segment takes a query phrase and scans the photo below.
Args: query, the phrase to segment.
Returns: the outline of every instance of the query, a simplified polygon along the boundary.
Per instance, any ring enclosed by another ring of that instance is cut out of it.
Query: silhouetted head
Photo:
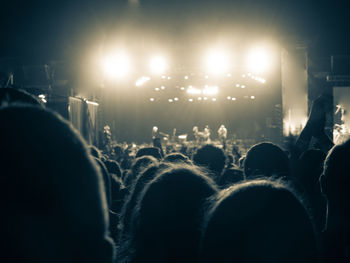
[[[323,151],[314,149],[305,152],[300,156],[299,165],[299,172],[298,179],[302,184],[308,191],[314,191],[313,189],[317,188],[320,192],[319,178],[323,171],[323,166],[326,155]]]
[[[233,167],[235,166],[234,161],[234,156],[232,154],[228,154],[226,157],[226,167],[229,168]]]
[[[90,153],[93,157],[100,159],[101,159],[102,154],[101,153],[99,149],[95,146],[94,145],[90,145],[89,147]]]
[[[263,142],[265,143],[260,143],[253,146],[248,150],[244,163],[244,171],[246,178],[258,175],[270,176],[274,175],[285,176],[289,175],[289,160],[287,156],[281,148],[274,144]]]
[[[157,159],[157,160],[161,160],[162,158],[159,148],[155,147],[147,147],[139,149],[136,155],[136,159],[137,158],[144,156],[151,156]]]
[[[118,145],[114,147],[114,153],[117,159],[121,157],[123,157],[121,156],[125,153],[124,152],[123,148],[119,145]]]
[[[126,186],[129,188],[131,187],[131,186],[134,182],[135,178],[141,173],[149,166],[153,164],[157,164],[159,162],[154,157],[147,155],[135,159],[131,168],[131,170],[128,174],[124,181]]]
[[[192,162],[188,157],[181,153],[177,152],[173,153],[171,153],[165,156],[163,160],[165,162],[176,163],[180,162],[181,163],[192,164]]]
[[[94,159],[100,168],[101,173],[102,175],[104,186],[105,194],[107,202],[109,209],[111,206],[111,181],[110,176],[105,165],[104,164],[100,159],[94,157]]]
[[[205,200],[216,192],[216,188],[212,180],[205,176],[196,168],[192,166],[186,166],[182,164],[179,168],[172,168],[164,171],[151,181],[144,189],[133,215],[132,226],[131,243],[134,250],[133,262],[193,262],[196,260],[200,235],[200,231],[199,226],[202,219],[202,206]]]
[[[39,107],[25,106],[5,107],[0,110],[0,122],[3,127],[0,131],[0,141],[2,153],[0,160],[0,205],[2,214],[0,218],[2,255],[0,261],[4,262],[6,257],[11,256],[10,261],[15,262],[111,262],[113,253],[112,243],[107,235],[108,219],[107,207],[102,178],[98,167],[91,157],[87,147],[80,135],[64,120],[56,114]]]
[[[200,262],[279,262],[317,262],[317,252],[314,232],[312,223],[306,210],[299,199],[285,186],[265,180],[257,180],[236,185],[222,191],[212,201],[207,213],[203,231],[200,254]]]
[[[323,151],[312,149],[305,152],[300,156],[299,161],[295,167],[297,172],[295,176],[299,183],[310,204],[310,208],[312,211],[317,232],[321,232],[325,227],[326,216],[327,206],[327,202],[325,196],[321,192],[320,184],[319,179],[323,171],[323,165],[326,155]]]
[[[339,145],[334,146],[330,151],[327,156],[324,165],[324,171],[321,177],[321,185],[322,191],[326,196],[329,202],[329,206],[336,207],[339,212],[342,211],[343,214],[349,221],[350,217],[350,206],[348,201],[350,198],[350,163],[349,159],[350,153],[350,139],[344,143]]]
[[[112,211],[116,213],[119,213],[125,197],[128,192],[128,190],[124,185],[122,180],[114,174],[110,174],[111,184],[111,191],[112,207]]]
[[[0,88],[0,107],[9,106],[7,105],[16,104],[27,104],[35,106],[43,106],[43,104],[35,97],[27,92],[26,91],[14,88]]]
[[[219,148],[213,145],[207,144],[197,150],[193,157],[193,160],[196,165],[202,166],[207,168],[212,172],[214,173],[216,177],[218,177],[224,169],[226,158],[223,151]]]
[[[117,177],[122,178],[122,172],[119,164],[118,163],[118,162],[111,160],[106,160],[104,163],[109,173],[115,174]]]
[[[244,180],[244,176],[243,171],[235,168],[229,168],[224,170],[223,174],[219,177],[218,181],[218,185],[223,188],[227,187],[233,184],[235,184]]]
[[[130,225],[133,211],[135,207],[140,194],[144,188],[146,184],[147,184],[161,171],[165,169],[170,167],[169,164],[162,163],[160,164],[154,164],[150,166],[137,176],[135,180],[133,185],[131,186],[130,193],[127,197],[123,205],[120,216],[120,221],[119,228],[121,232],[120,237],[119,244],[122,244],[125,238],[129,235],[130,229]]]

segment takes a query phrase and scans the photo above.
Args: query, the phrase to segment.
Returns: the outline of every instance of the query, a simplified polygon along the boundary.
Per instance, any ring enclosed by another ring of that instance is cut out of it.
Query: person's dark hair
[[[0,122],[5,128],[0,129],[0,141],[2,153],[0,160],[1,171],[0,178],[0,205],[2,212],[0,219],[2,252],[0,256],[0,262],[7,262],[6,259],[9,255],[12,262],[111,262],[113,257],[113,243],[108,236],[108,213],[102,178],[99,168],[90,156],[87,146],[80,135],[75,131],[71,125],[56,114],[40,107],[26,106],[11,106],[0,109]]]
[[[110,234],[116,244],[118,241],[119,231],[119,227],[120,213],[123,203],[124,200],[128,193],[128,190],[124,185],[121,179],[114,174],[110,174],[111,184],[111,196],[110,217]]]
[[[198,149],[197,150],[193,157],[193,160],[196,165],[202,166],[208,169],[215,174],[215,180],[219,177],[223,170],[225,166],[226,157],[225,156],[223,151],[219,148],[213,145],[209,144],[207,144]]]
[[[40,102],[38,98],[37,98],[25,91],[20,89],[12,88],[0,88],[0,108],[6,106],[8,106],[12,104],[28,104],[34,106],[40,106],[44,107],[44,105]]]
[[[159,148],[155,147],[146,147],[138,150],[136,154],[136,158],[138,158],[144,156],[151,156],[157,159],[157,160],[161,160],[162,158],[162,156],[160,152]]]
[[[105,194],[107,202],[108,208],[111,208],[112,199],[111,198],[111,181],[110,176],[105,165],[104,164],[101,160],[95,157],[93,157],[95,161],[98,165],[100,168],[101,173],[102,175],[104,186]]]
[[[236,168],[228,168],[230,169],[225,169],[223,173],[218,180],[218,184],[221,188],[225,188],[233,184],[235,184],[244,180],[244,176],[243,171]]]
[[[235,163],[234,163],[235,161],[234,156],[232,154],[228,154],[226,157],[226,164],[225,162],[226,166],[226,169],[229,168],[235,167]]]
[[[313,225],[307,211],[298,197],[284,185],[266,180],[256,180],[236,185],[221,191],[210,203],[203,226],[203,234],[200,252],[200,262],[317,262],[318,256]]]
[[[130,231],[130,226],[131,222],[132,214],[137,202],[139,196],[142,191],[147,183],[148,183],[162,170],[169,168],[169,164],[162,163],[160,164],[154,164],[150,166],[137,176],[138,177],[134,180],[134,184],[131,186],[130,193],[125,200],[121,210],[120,217],[119,227],[120,231],[119,244],[123,244],[124,240],[128,235]]]
[[[114,154],[116,158],[117,161],[119,162],[124,154],[124,152],[123,148],[119,145],[118,145],[114,147]]]
[[[328,154],[324,163],[324,170],[322,178],[322,192],[326,195],[328,199],[335,200],[338,202],[347,202],[349,196],[350,182],[350,164],[349,160],[350,152],[350,140],[333,147]]]
[[[102,155],[100,151],[96,146],[92,145],[89,146],[90,154],[94,157],[100,159],[101,159]]]
[[[157,164],[159,162],[153,157],[148,155],[144,155],[146,156],[139,157],[135,159],[132,165],[131,170],[128,174],[124,181],[125,186],[129,188],[131,187],[136,177],[144,170],[149,166],[153,164]]]
[[[130,169],[132,164],[133,158],[127,154],[124,154],[124,155],[120,163],[120,166],[124,172],[129,169]]]
[[[350,262],[349,250],[350,242],[350,223],[350,205],[349,201],[350,197],[350,164],[349,160],[350,152],[350,140],[347,141],[335,146],[329,151],[324,164],[324,170],[320,178],[322,193],[327,197],[327,223],[325,231],[325,254],[324,256],[328,262]]]
[[[298,172],[296,177],[303,187],[308,200],[309,200],[314,217],[316,228],[319,233],[325,228],[326,212],[327,206],[325,197],[322,195],[319,180],[319,178],[323,171],[323,165],[326,155],[323,151],[314,149],[305,152],[301,155],[298,164]]]
[[[177,152],[173,153],[170,153],[165,156],[163,160],[165,162],[175,163],[182,162],[188,164],[192,164],[192,162],[188,157],[181,153]]]
[[[244,172],[246,177],[253,177],[258,175],[269,176],[279,175],[280,176],[289,176],[289,160],[286,154],[281,148],[276,145],[272,143],[264,142],[265,143],[260,143],[253,146],[248,150],[244,163]]]
[[[196,167],[182,164],[164,171],[146,185],[140,196],[139,201],[133,213],[130,240],[123,244],[129,244],[121,252],[120,256],[133,262],[196,262],[198,247],[200,236],[200,224],[202,217],[202,206],[206,199],[217,192],[215,184]]]
[[[117,161],[111,160],[106,160],[104,163],[109,173],[115,174],[117,177],[122,178],[122,172],[120,166]]]
[[[308,150],[301,155],[299,159],[299,169],[300,175],[299,173],[298,179],[303,185],[305,188],[310,189],[310,190],[315,188],[315,186],[317,186],[319,190],[319,178],[323,171],[323,166],[326,156],[326,155],[323,151],[315,149],[310,149],[312,150]]]
[[[110,174],[111,184],[111,193],[112,205],[111,207],[112,211],[119,214],[120,211],[123,203],[123,201],[128,192],[128,189],[124,186],[123,182],[119,177],[114,174]]]

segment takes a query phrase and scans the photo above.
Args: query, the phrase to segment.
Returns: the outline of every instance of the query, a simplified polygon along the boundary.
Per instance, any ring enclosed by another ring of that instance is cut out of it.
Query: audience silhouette
[[[327,216],[325,234],[325,256],[326,262],[350,262],[350,206],[349,202],[350,198],[350,164],[349,160],[350,152],[350,139],[344,143],[333,147],[327,155],[324,165],[324,170],[320,178],[322,193],[327,197]]]
[[[276,175],[281,176],[289,176],[289,162],[288,157],[282,149],[276,145],[268,142],[264,142],[255,145],[250,148],[247,153],[244,162],[244,172],[246,177],[249,178],[261,175],[266,176],[272,176]]]
[[[266,180],[255,180],[236,185],[222,191],[214,198],[210,202],[203,228],[203,234],[200,253],[200,262],[317,262],[317,248],[313,225],[308,213],[297,196],[285,186],[277,182]]]
[[[246,151],[234,145],[227,144],[225,150],[215,144],[193,145],[187,144],[162,146],[161,140],[154,141],[154,147],[120,144],[110,146],[110,152],[102,151],[93,145],[89,146],[71,124],[55,113],[45,108],[37,98],[21,90],[2,88],[0,92],[0,138],[2,147],[0,165],[1,245],[0,262],[167,262],[350,262],[350,190],[350,162],[350,140],[331,148],[333,143],[325,134],[325,119],[324,98],[317,99],[312,108],[309,119],[299,138],[291,143],[288,153],[279,146],[269,142],[258,143]],[[309,146],[312,138],[317,139],[316,150]]]
[[[80,135],[64,120],[56,114],[42,108],[29,106],[11,106],[0,109],[0,122],[5,128],[0,129],[0,136],[2,151],[0,160],[1,168],[0,199],[2,211],[1,222],[1,262],[112,262],[114,253],[114,246],[112,241],[108,236],[108,210],[103,180],[99,168],[96,163],[90,156],[89,151]]]
[[[118,257],[121,262],[192,262],[196,261],[199,242],[200,238],[201,208],[206,199],[217,192],[214,182],[197,168],[190,166],[181,165],[179,168],[173,167],[163,171],[147,184],[141,194],[138,202],[133,212],[130,240],[122,245],[128,246],[122,250]]]

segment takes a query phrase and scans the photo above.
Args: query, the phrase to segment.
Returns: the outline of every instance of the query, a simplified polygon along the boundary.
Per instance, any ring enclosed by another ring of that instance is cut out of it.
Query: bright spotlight
[[[206,61],[206,67],[208,71],[208,72],[216,74],[222,74],[227,72],[228,68],[228,57],[226,53],[224,51],[220,50],[213,50],[207,54]],[[208,78],[208,76],[205,77]]]
[[[106,57],[105,58],[102,63],[102,68],[105,75],[109,78],[119,78],[124,76],[129,72],[130,68],[130,63],[129,58],[126,53],[122,52],[121,53],[117,53],[110,55]]]
[[[264,72],[268,70],[270,66],[270,59],[268,53],[264,50],[260,49],[256,49],[256,50],[251,51],[247,58],[247,66],[249,70],[255,73],[260,73]]]
[[[267,81],[266,80],[260,77],[254,77],[253,79],[263,84]]]
[[[150,77],[146,77],[144,76],[142,77],[136,81],[135,85],[138,87],[142,86],[144,84],[150,80]]]
[[[153,102],[154,100],[154,98],[150,98],[150,101]]]
[[[174,101],[178,101],[179,100],[176,96],[174,99]]]
[[[171,104],[173,101],[173,99],[168,99],[168,100]]]
[[[150,64],[151,71],[156,74],[162,74],[167,70],[168,66],[166,60],[161,56],[156,56],[152,58]],[[163,76],[162,77],[163,79]]]
[[[193,99],[191,98],[187,101],[192,102],[193,102]]]
[[[200,94],[203,92],[199,89],[195,88],[191,86],[189,86],[187,90],[187,93],[192,94]]]
[[[212,101],[215,102],[216,100],[216,98],[212,98]]]
[[[208,100],[208,98],[206,97],[202,98],[205,100]]]
[[[255,99],[255,96],[250,96],[251,99]]]
[[[187,80],[189,77],[187,75],[183,78]]]
[[[231,100],[231,96],[227,96],[227,99],[230,100]]]
[[[214,87],[207,87],[203,90],[203,94],[208,95],[216,95],[218,92],[218,87],[216,86],[212,86]]]
[[[232,97],[232,101],[235,101],[237,99],[234,97]]]

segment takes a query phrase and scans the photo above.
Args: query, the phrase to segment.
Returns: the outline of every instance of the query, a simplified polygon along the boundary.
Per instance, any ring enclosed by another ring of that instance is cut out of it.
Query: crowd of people
[[[206,144],[193,151],[182,151],[164,152],[160,144],[139,149],[134,157],[119,146],[115,147],[112,154],[106,155],[94,146],[89,146],[71,124],[55,113],[46,108],[35,98],[25,92],[4,87],[0,92],[0,135],[2,154],[0,159],[1,245],[0,262],[220,262],[350,262],[350,210],[348,199],[350,192],[350,166],[348,161],[350,154],[350,141],[334,146],[324,131],[325,113],[322,96],[314,102],[307,124],[296,141],[287,150],[268,142],[253,145],[244,156],[237,160],[237,148],[232,152],[226,152],[211,144]],[[309,148],[312,137],[319,142]]]

